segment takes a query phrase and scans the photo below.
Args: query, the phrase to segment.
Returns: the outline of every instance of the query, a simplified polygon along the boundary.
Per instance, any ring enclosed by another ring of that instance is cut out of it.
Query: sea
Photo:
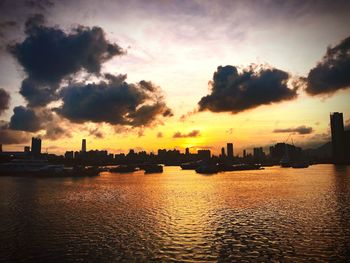
[[[350,166],[340,166],[321,164],[304,169],[283,168],[275,166],[267,167],[263,170],[224,172],[211,175],[203,175],[174,166],[164,167],[164,172],[157,174],[145,174],[141,171],[125,174],[103,172],[96,178],[33,178],[0,176],[0,262],[350,262]]]

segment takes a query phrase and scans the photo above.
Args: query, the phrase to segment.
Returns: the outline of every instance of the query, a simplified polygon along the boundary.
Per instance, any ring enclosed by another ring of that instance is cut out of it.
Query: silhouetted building
[[[255,162],[259,162],[264,160],[265,158],[265,154],[262,147],[256,147],[258,148],[254,148],[253,151],[253,157]]]
[[[29,153],[30,151],[30,147],[29,146],[25,146],[24,148],[24,152]]]
[[[0,152],[3,152],[2,148],[2,144],[0,144]]]
[[[190,153],[189,148],[186,148],[185,153],[187,155],[191,154]]]
[[[41,152],[41,140],[42,139],[38,138],[33,137],[32,140],[31,147],[31,151],[32,155],[36,156],[40,156]]]
[[[82,139],[82,150],[81,150],[84,154],[86,151],[86,139]]]
[[[232,159],[234,155],[233,144],[231,143],[227,143],[227,157],[231,159]]]
[[[344,129],[343,116],[343,114],[338,112],[333,112],[335,113],[331,113],[330,118],[331,129],[332,147],[332,152],[333,162],[337,164],[344,163],[345,161],[345,145],[346,145]]]
[[[198,150],[197,153],[199,160],[207,160],[211,158],[211,154],[210,150]]]
[[[285,154],[287,150],[289,156],[292,162],[293,161],[297,160],[301,157],[302,151],[303,150],[299,147],[296,147],[296,146],[284,143],[278,143],[274,145],[276,146],[271,146],[270,149],[270,156],[273,161],[279,162]]]
[[[74,158],[74,154],[73,151],[66,151],[65,156],[66,159],[73,159]]]
[[[246,150],[244,148],[243,153],[243,158],[246,158],[247,154],[246,155]]]
[[[225,148],[223,146],[221,149],[221,157],[225,157],[226,156],[225,152]]]

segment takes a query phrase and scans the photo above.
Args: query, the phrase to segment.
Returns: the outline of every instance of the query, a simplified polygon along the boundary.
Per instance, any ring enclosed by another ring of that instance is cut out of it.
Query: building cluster
[[[87,151],[87,144],[86,139],[82,139],[81,151],[67,151],[64,156],[57,156],[52,154],[42,153],[41,139],[32,137],[31,146],[25,146],[23,152],[4,152],[0,143],[0,156],[3,161],[9,158],[50,158],[59,163],[76,164],[120,164],[153,162],[162,163],[169,165],[178,165],[182,163],[201,160],[221,162],[240,163],[277,164],[287,152],[290,159],[295,161],[305,157],[304,151],[299,147],[292,144],[282,143],[277,143],[269,148],[269,153],[265,153],[262,147],[253,148],[251,154],[245,149],[242,156],[234,155],[234,145],[228,142],[226,146],[221,148],[221,152],[219,156],[214,156],[209,149],[200,149],[194,153],[190,151],[190,148],[186,148],[183,154],[178,149],[169,150],[160,148],[156,154],[143,151],[137,152],[132,149],[126,154],[122,153],[118,154],[109,153],[105,150],[93,150]],[[335,112],[330,114],[331,134],[332,157],[331,161],[336,164],[350,164],[350,131],[344,130],[343,113]]]

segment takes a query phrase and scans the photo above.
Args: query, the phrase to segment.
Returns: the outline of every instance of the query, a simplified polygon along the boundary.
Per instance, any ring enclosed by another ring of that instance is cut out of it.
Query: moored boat
[[[218,173],[220,170],[218,165],[216,164],[208,164],[204,163],[200,165],[194,170],[198,173],[203,174],[211,174]]]
[[[136,166],[130,165],[119,165],[118,167],[110,168],[109,170],[110,172],[125,173],[129,173],[137,171]]]
[[[154,164],[150,164],[148,165],[143,165],[142,169],[143,169],[145,173],[149,174],[150,173],[163,173],[163,167],[162,165]]]

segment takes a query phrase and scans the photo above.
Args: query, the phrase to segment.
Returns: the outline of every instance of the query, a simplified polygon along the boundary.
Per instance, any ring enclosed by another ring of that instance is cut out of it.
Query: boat
[[[6,163],[0,164],[0,175],[7,176],[23,176],[28,177],[32,176],[39,177],[71,177],[90,176],[94,176],[99,175],[99,169],[94,167],[76,167],[72,168],[64,167],[64,165],[56,165],[50,164],[47,160],[37,159],[15,159],[10,162]]]
[[[237,171],[252,170],[256,170],[263,169],[260,164],[236,164],[234,165],[224,165],[220,167],[222,171]]]
[[[147,165],[143,165],[142,168],[146,174],[155,173],[163,173],[163,167],[162,165],[154,164],[149,164]]]
[[[137,170],[136,166],[130,165],[119,165],[118,167],[110,168],[109,170],[110,172],[125,173],[131,173],[136,171]]]
[[[195,161],[193,162],[189,162],[183,163],[179,166],[184,170],[194,170],[203,162],[201,161]]]
[[[210,164],[202,163],[204,164],[200,164],[195,170],[197,173],[204,174],[211,174],[218,173],[220,170],[218,165],[216,164]]]
[[[306,161],[300,161],[296,162],[292,164],[292,168],[300,169],[303,168],[307,168],[309,167],[309,163]]]

